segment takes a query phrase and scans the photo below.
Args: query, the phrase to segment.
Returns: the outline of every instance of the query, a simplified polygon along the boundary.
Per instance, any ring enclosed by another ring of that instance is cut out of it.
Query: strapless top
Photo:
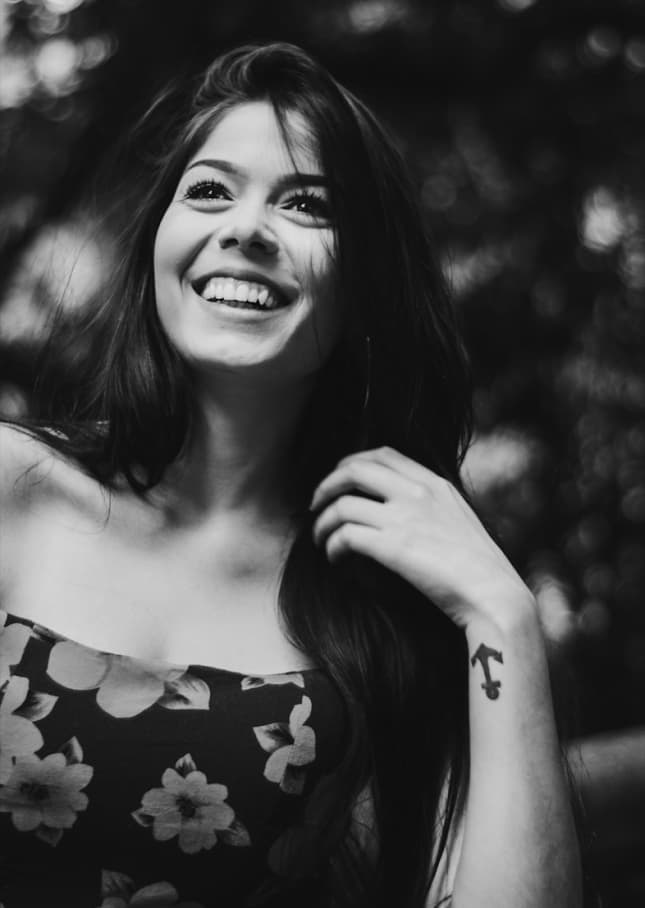
[[[330,678],[320,668],[258,677],[206,666],[151,662],[88,648],[31,621],[0,612],[0,908],[234,908],[269,903],[293,871],[285,844],[296,842],[305,810],[316,789],[328,783],[342,756],[347,720],[343,700]]]

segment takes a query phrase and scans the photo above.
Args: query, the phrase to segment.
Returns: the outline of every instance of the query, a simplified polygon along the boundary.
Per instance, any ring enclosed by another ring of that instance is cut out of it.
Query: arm
[[[402,576],[429,598],[428,607],[439,607],[466,635],[471,663],[469,704],[471,741],[469,789],[465,809],[463,840],[452,892],[451,908],[579,908],[581,902],[578,851],[555,727],[544,646],[532,595],[453,485],[400,453],[386,448],[346,457],[318,487],[311,506],[321,509],[313,533],[332,561],[349,551],[367,555]]]
[[[495,621],[473,621],[466,630],[469,655],[481,654],[470,667],[469,698],[471,744],[469,789],[464,822],[464,837],[453,889],[452,908],[575,908],[582,903],[578,850],[555,727],[543,639],[531,601],[515,603]],[[495,700],[486,692],[484,665],[500,683]],[[502,655],[503,664],[479,651],[482,643]]]

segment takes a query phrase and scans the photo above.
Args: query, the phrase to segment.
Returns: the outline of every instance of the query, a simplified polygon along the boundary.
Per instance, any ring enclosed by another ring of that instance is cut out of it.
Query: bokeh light
[[[56,15],[63,15],[71,12],[81,6],[86,0],[42,0],[44,7]]]
[[[617,197],[608,187],[597,187],[588,194],[584,202],[582,217],[582,233],[583,241],[587,247],[595,251],[604,251],[609,250],[618,244],[625,234],[627,225]]]
[[[47,39],[40,47],[35,58],[35,67],[38,78],[46,92],[55,95],[67,94],[76,88],[78,83],[78,69],[80,58],[78,46],[69,39],[62,37]]]
[[[536,4],[537,0],[498,0],[500,6],[504,9],[509,11],[518,13],[523,12]]]
[[[31,95],[37,81],[30,59],[20,54],[9,52],[5,52],[0,58],[0,108],[18,108],[27,101]]]
[[[636,72],[645,71],[645,37],[632,38],[626,43],[624,52],[625,60],[629,68]]]

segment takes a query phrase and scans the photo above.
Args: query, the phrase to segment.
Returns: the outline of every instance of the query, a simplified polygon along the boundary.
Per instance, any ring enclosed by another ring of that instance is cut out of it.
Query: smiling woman
[[[291,113],[285,122],[288,147],[272,104],[266,100],[237,105],[221,117],[180,178],[175,195],[159,224],[154,249],[155,289],[159,317],[169,339],[189,362],[211,370],[260,366],[266,381],[303,380],[317,372],[338,338],[343,304],[333,286],[333,234],[330,205],[321,166],[302,116]]]
[[[554,721],[544,647],[532,595],[468,506],[459,472],[469,433],[469,377],[463,347],[404,164],[372,114],[301,49],[279,44],[235,49],[216,60],[180,104],[163,106],[162,150],[124,241],[123,259],[67,387],[43,377],[40,418],[2,427],[0,673],[0,837],[3,843],[0,900],[5,908],[190,905],[196,908],[305,905],[314,908],[579,908],[577,847]]]

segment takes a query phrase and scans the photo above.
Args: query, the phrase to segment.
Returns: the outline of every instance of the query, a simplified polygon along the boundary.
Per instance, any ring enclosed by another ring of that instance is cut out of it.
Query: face
[[[159,226],[154,247],[154,278],[158,314],[169,340],[198,373],[240,371],[278,382],[311,375],[321,366],[338,337],[341,321],[339,302],[334,291],[333,227],[324,177],[304,121],[295,112],[288,119],[291,154],[285,146],[272,106],[266,101],[241,104],[224,114],[187,166]]]

